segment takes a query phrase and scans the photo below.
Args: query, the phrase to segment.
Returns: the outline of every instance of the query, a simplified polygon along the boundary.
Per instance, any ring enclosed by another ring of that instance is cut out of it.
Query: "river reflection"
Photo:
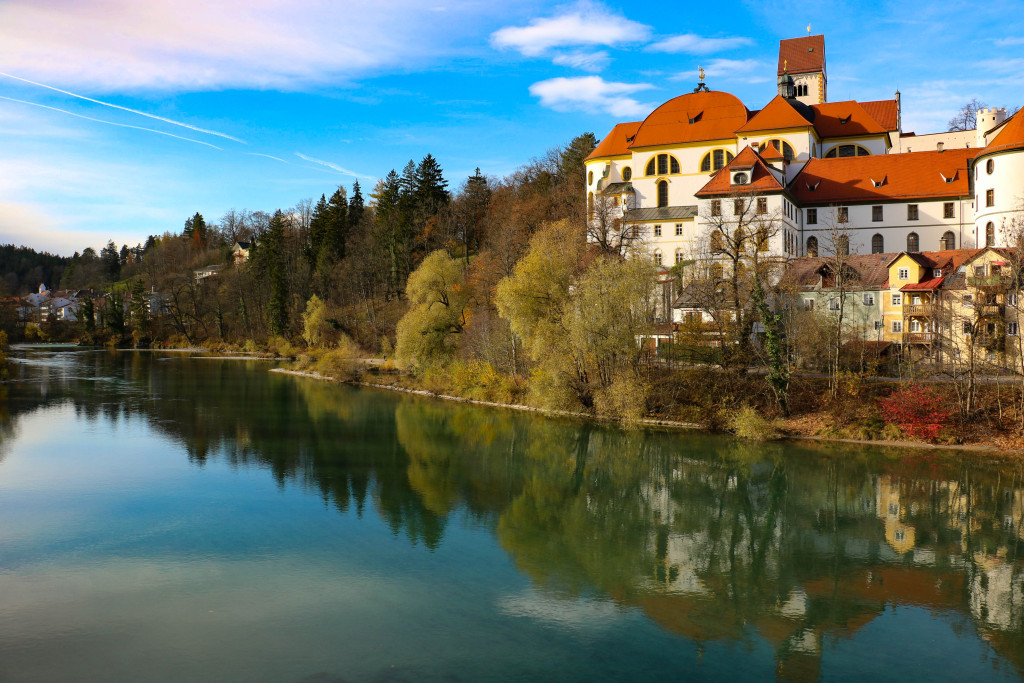
[[[532,586],[530,594],[505,595],[494,608],[504,615],[545,613],[550,620],[599,621],[607,608],[638,614],[659,632],[686,643],[694,658],[648,666],[639,677],[762,678],[771,673],[782,680],[899,679],[929,670],[934,678],[1017,678],[1024,669],[1024,578],[1019,554],[1024,536],[1024,472],[1017,462],[995,462],[988,456],[874,449],[757,445],[701,435],[621,430],[344,387],[269,373],[257,362],[203,360],[138,353],[29,351],[17,370],[20,381],[4,386],[1,442],[8,458],[19,442],[22,418],[68,405],[80,421],[112,425],[137,418],[184,450],[193,468],[265,469],[280,487],[299,487],[342,515],[382,522],[390,534],[427,554],[439,553],[469,530],[485,530]],[[410,678],[454,676],[451,671],[421,670]],[[463,627],[487,630],[489,617],[479,615]],[[768,668],[744,668],[740,660],[766,658]],[[487,668],[466,679],[505,677]],[[602,670],[625,674],[633,664],[621,663]],[[601,657],[612,657],[617,644],[611,639]],[[563,604],[556,616],[547,601]]]

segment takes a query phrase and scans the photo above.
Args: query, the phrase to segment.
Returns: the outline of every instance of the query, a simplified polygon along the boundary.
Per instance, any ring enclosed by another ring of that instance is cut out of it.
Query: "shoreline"
[[[716,434],[701,424],[650,418],[627,422],[618,419],[570,411],[563,411],[540,408],[518,404],[510,404],[486,401],[385,384],[361,381],[342,380],[314,372],[274,368],[270,372],[324,381],[415,395],[454,402],[514,410],[555,417],[564,417],[606,423],[613,423],[703,432],[707,434]],[[923,442],[839,438],[796,434],[786,434],[776,439],[766,440],[761,443],[810,441],[891,448],[943,451],[955,451],[1016,456],[1024,455],[1024,450],[1001,448],[993,445],[977,444],[931,444]]]

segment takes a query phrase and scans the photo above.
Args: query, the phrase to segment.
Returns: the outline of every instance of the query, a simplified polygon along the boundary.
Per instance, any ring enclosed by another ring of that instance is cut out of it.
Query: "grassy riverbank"
[[[502,375],[481,367],[447,366],[415,372],[397,371],[389,361],[358,358],[336,351],[301,355],[283,369],[317,379],[350,382],[439,398],[562,416],[617,422],[627,425],[659,426],[734,434],[742,438],[761,440],[796,438],[906,446],[1024,453],[1024,440],[1014,424],[1021,418],[1012,407],[1012,387],[995,385],[982,387],[976,419],[965,422],[948,413],[933,438],[919,439],[913,426],[902,426],[887,418],[882,402],[915,385],[897,382],[864,381],[854,376],[847,378],[840,394],[830,401],[827,380],[820,378],[796,379],[793,385],[792,416],[784,417],[777,414],[770,396],[764,394],[763,378],[753,375],[737,375],[709,369],[658,370],[659,381],[652,384],[644,414],[620,415],[558,408],[538,399],[527,378]],[[926,390],[939,400],[953,401],[954,386],[930,385]]]

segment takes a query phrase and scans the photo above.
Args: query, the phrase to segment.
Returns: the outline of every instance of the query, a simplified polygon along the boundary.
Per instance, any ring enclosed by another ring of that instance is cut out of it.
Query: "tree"
[[[201,248],[205,246],[207,242],[208,232],[208,227],[204,218],[201,213],[197,212],[194,215],[186,220],[182,236],[190,240],[195,248]]]
[[[332,320],[330,307],[314,293],[307,302],[306,307],[302,315],[303,323],[303,336],[308,346],[316,348],[329,346],[334,340],[336,336],[336,321]]]
[[[834,326],[830,341],[830,351],[828,361],[828,369],[830,380],[830,394],[834,400],[838,394],[841,365],[841,354],[844,341],[844,329],[847,295],[850,288],[859,278],[858,273],[850,267],[850,238],[847,223],[838,215],[837,210],[833,209],[822,217],[825,229],[823,249],[827,264],[832,276],[832,290],[835,295],[836,307],[832,309],[835,314]]]
[[[258,252],[264,271],[269,279],[270,295],[267,310],[267,322],[272,335],[285,335],[288,329],[288,283],[284,259],[285,217],[279,209],[273,215],[269,223],[266,235],[262,241]]]
[[[100,258],[106,277],[113,282],[119,279],[120,267],[120,261],[118,248],[111,239],[101,251]]]
[[[94,305],[91,296],[86,296],[82,302],[81,309],[81,315],[85,330],[90,334],[94,332],[96,326]]]
[[[364,201],[359,182],[354,181],[352,195],[349,201],[348,211],[349,231],[351,233],[359,226],[362,221],[364,212]]]
[[[463,265],[443,250],[437,250],[428,255],[408,279],[406,294],[410,307],[397,326],[396,358],[405,367],[447,360],[453,356],[456,348],[452,337],[462,331],[467,321],[467,308],[470,298],[470,292],[465,283]]]
[[[987,108],[987,104],[978,100],[977,98],[973,98],[964,104],[948,122],[948,131],[965,131],[977,129],[977,113],[979,109]]]

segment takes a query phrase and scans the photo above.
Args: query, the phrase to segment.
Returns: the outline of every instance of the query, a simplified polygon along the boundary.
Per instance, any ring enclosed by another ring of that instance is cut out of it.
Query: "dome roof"
[[[630,146],[633,149],[652,146],[725,139],[734,137],[736,131],[747,122],[749,114],[743,103],[736,97],[727,93],[715,91],[700,91],[679,96],[661,105],[650,114],[640,126]]]

